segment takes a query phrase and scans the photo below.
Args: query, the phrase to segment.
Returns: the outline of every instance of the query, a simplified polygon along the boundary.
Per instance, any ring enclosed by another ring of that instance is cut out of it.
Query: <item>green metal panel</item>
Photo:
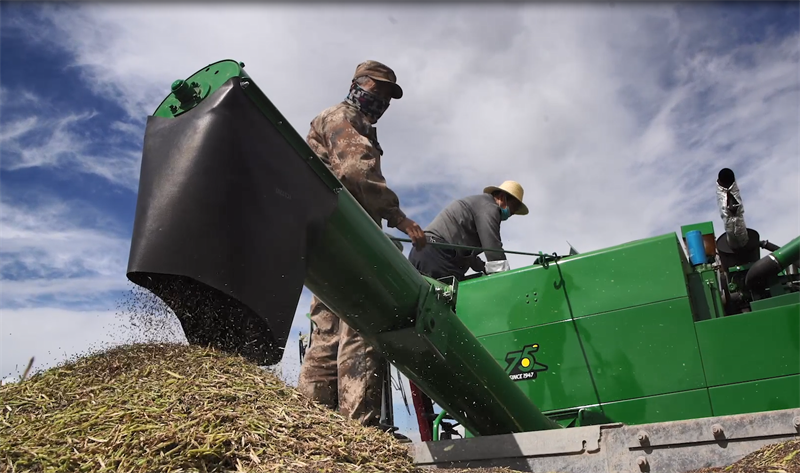
[[[550,264],[546,267],[536,265],[494,275],[465,281],[459,285],[457,313],[471,331],[477,336],[481,336],[569,319],[570,311],[575,318],[686,296],[687,292],[684,262],[685,256],[674,233],[565,258],[557,264]]]
[[[800,407],[800,375],[789,376],[709,388],[709,392],[715,416],[729,415],[772,410],[777,410]]]
[[[427,394],[443,409],[466,428],[482,435],[560,428],[559,426],[545,417],[522,391],[515,386],[498,363],[473,336],[437,295],[432,287],[421,305],[421,312],[415,327],[375,334],[368,331],[363,332],[365,339],[373,341],[386,358]],[[360,318],[342,318],[351,325]]]
[[[800,292],[793,292],[795,293],[790,293],[772,297],[751,302],[751,310],[754,312],[768,309],[776,307],[795,304],[797,313],[800,313]]]
[[[688,297],[676,299],[589,317],[576,320],[597,388],[601,403],[688,390],[706,387]]]
[[[630,425],[681,420],[712,416],[712,410],[707,389],[694,390],[636,399],[632,399],[602,404],[602,410],[611,422],[622,422]]]
[[[456,312],[472,332],[477,336],[492,334],[555,322],[569,319],[569,309],[563,291],[555,288],[560,278],[557,269],[552,266],[546,269],[541,266],[533,266],[518,270],[466,281],[459,284],[458,298]],[[477,285],[472,281],[480,281]]]
[[[714,231],[713,222],[707,221],[709,222],[705,222],[694,224],[681,226],[681,235],[684,239],[688,232],[697,230],[701,232],[702,235],[714,235]]]
[[[800,373],[800,312],[797,305],[780,307],[696,323],[696,331],[709,387]]]
[[[249,78],[243,69],[245,64],[232,60],[224,60],[209,65],[195,73],[185,80],[177,80],[173,83],[172,92],[161,103],[152,115],[157,116],[171,118],[180,114],[192,108],[203,99],[210,95],[232,77]],[[182,103],[180,98],[185,89],[191,96],[193,92],[196,96],[194,100],[186,100]]]
[[[538,349],[533,355],[537,370],[543,369],[536,373],[536,378],[519,380],[515,383],[544,411],[553,410],[600,403],[594,391],[592,383],[572,320],[527,329],[481,337],[479,340],[508,373],[514,367],[508,366],[515,361],[514,353],[534,344],[538,345]]]
[[[690,272],[687,276],[690,298],[694,311],[694,318],[696,321],[707,320],[715,318],[723,317],[725,313],[719,293],[719,286],[716,272],[713,270],[711,265],[699,265],[697,269]]]
[[[600,404],[576,407],[551,411],[543,411],[544,414],[565,427],[576,427],[611,423],[614,422],[605,415]]]

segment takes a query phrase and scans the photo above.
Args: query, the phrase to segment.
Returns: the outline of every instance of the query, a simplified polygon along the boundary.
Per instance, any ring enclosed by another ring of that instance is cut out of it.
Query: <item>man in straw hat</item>
[[[383,219],[389,226],[407,233],[417,247],[423,247],[426,242],[422,229],[400,209],[398,196],[387,185],[381,171],[380,161],[383,154],[374,126],[389,106],[391,99],[401,99],[403,92],[392,69],[376,61],[365,61],[357,66],[346,100],[325,110],[312,120],[307,140],[310,147],[328,166],[380,228]],[[379,427],[381,411],[381,392],[384,373],[382,356],[357,333],[314,296],[310,307],[310,317],[314,325],[311,342],[302,364],[298,387],[299,391],[308,397],[334,410],[337,406],[342,415],[359,421],[362,425]]]
[[[528,209],[523,202],[524,191],[521,185],[514,181],[506,181],[499,186],[490,186],[485,188],[482,194],[470,196],[454,201],[438,214],[425,230],[427,241],[432,242],[486,248],[499,251],[487,251],[486,256],[489,266],[508,268],[505,255],[502,251],[502,241],[500,235],[500,223],[513,215],[528,215]],[[436,279],[454,275],[458,281],[463,280],[467,271],[471,268],[476,272],[495,273],[496,269],[487,269],[487,264],[478,257],[481,251],[438,247],[430,245],[423,249],[413,247],[409,255],[409,260],[420,273]]]

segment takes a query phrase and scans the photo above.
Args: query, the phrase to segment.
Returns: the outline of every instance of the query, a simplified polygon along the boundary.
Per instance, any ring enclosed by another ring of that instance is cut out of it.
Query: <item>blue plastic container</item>
[[[692,265],[696,265],[705,264],[707,261],[707,256],[705,251],[703,239],[701,231],[697,230],[687,232],[686,237],[687,246],[689,253],[689,257]]]

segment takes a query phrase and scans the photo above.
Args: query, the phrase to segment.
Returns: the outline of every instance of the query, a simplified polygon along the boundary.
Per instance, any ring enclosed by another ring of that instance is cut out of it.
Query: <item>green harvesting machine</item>
[[[505,466],[530,472],[675,472],[730,463],[767,444],[800,435],[800,237],[778,247],[745,225],[743,201],[732,170],[721,169],[714,185],[723,228],[718,237],[712,221],[683,225],[681,235],[665,234],[587,253],[542,254],[532,266],[463,280],[426,278],[416,271],[389,237],[367,214],[236,61],[226,60],[207,65],[185,80],[178,80],[147,123],[127,278],[159,296],[177,315],[189,342],[238,353],[263,366],[281,360],[303,285],[388,358],[411,382],[421,441],[411,447],[416,464],[433,468]],[[455,438],[461,425],[465,438]]]

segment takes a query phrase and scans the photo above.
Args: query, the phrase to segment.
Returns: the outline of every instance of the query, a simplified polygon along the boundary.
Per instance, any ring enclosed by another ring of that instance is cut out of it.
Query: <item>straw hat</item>
[[[506,192],[515,198],[520,202],[519,210],[515,213],[519,215],[524,215],[528,214],[528,208],[523,202],[524,191],[521,185],[515,181],[508,180],[504,182],[499,186],[489,186],[484,189],[484,193],[490,194],[493,192],[498,190]]]

